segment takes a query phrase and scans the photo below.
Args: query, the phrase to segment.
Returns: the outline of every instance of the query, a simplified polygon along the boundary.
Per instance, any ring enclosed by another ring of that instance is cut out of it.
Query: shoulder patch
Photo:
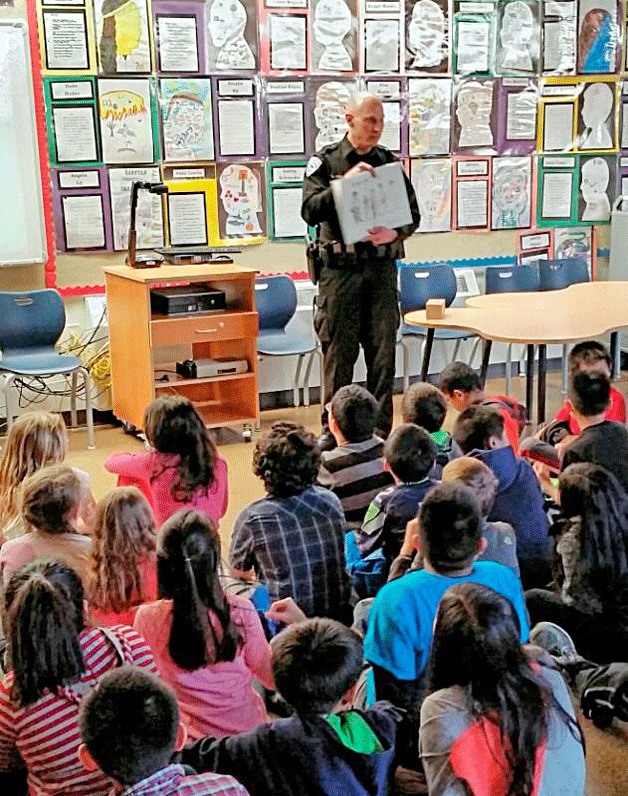
[[[312,156],[309,160],[306,167],[306,177],[310,176],[316,172],[322,164],[322,160],[317,156]]]

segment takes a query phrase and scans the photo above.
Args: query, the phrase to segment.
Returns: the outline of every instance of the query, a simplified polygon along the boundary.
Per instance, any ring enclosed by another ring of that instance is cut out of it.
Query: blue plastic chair
[[[538,265],[495,266],[487,267],[485,271],[485,294],[528,292],[537,292],[540,288],[540,278]],[[512,343],[507,346],[506,363],[506,395],[510,392],[511,381]]]
[[[425,309],[428,299],[444,299],[448,308],[456,298],[457,287],[454,269],[449,265],[442,263],[430,265],[401,264],[399,268],[399,292],[402,317],[408,312]],[[455,341],[452,361],[456,359],[461,341],[469,339],[477,339],[476,335],[468,331],[444,329],[435,329],[434,341]],[[428,328],[401,323],[401,339],[408,337],[423,337],[421,353],[422,359]],[[408,380],[404,374],[404,389],[408,388]]]
[[[25,292],[0,292],[0,347],[2,351],[0,372],[6,376],[3,387],[7,416],[7,425],[10,430],[17,409],[13,405],[13,387],[16,379],[27,381],[33,378],[45,379],[52,376],[71,375],[71,419],[73,428],[77,423],[77,411],[76,407],[78,374],[82,376],[85,395],[88,447],[94,449],[94,436],[92,406],[92,387],[90,375],[78,356],[60,354],[54,348],[65,327],[66,319],[65,308],[60,294],[52,288]]]
[[[573,284],[589,282],[590,276],[587,261],[581,258],[567,258],[540,262],[540,290],[545,291],[560,290],[568,287]],[[568,358],[569,346],[565,344],[563,348],[562,377],[562,393],[566,394],[568,387]]]
[[[322,394],[322,353],[312,331],[302,332],[286,328],[295,315],[297,307],[297,293],[293,280],[287,275],[259,277],[255,279],[255,297],[256,307],[259,317],[258,353],[264,356],[298,356],[297,368],[293,385],[293,400],[295,408],[300,405],[301,372],[305,356],[310,355],[305,373],[303,386],[305,407],[309,405],[309,381],[313,358],[318,355],[321,365],[321,396]]]

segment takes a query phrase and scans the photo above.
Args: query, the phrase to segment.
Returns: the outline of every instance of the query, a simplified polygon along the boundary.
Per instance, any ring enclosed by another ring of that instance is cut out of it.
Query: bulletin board
[[[626,4],[612,0],[476,0],[86,0],[37,0],[28,25],[35,26],[43,91],[49,174],[44,174],[56,252],[87,262],[126,249],[131,183],[137,179],[167,182],[169,197],[141,196],[138,208],[138,249],[164,245],[247,245],[299,240],[305,228],[300,218],[299,190],[308,160],[316,150],[340,140],[346,131],[343,106],[356,89],[381,96],[386,116],[382,142],[404,160],[416,190],[422,218],[418,233],[496,234],[504,230],[582,229],[607,224],[614,199],[628,184],[628,59],[625,46]],[[70,292],[93,292],[93,284]]]

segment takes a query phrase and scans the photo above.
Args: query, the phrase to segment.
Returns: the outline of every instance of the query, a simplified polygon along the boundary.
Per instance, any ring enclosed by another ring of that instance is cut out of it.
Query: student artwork
[[[307,70],[307,19],[305,15],[271,14],[268,18],[269,48],[270,71],[283,71],[287,70],[301,72]]]
[[[576,115],[577,89],[574,84],[561,86],[546,84],[543,88],[544,95],[539,105],[539,126],[537,134],[537,150],[547,152],[569,152],[574,150],[576,146]]]
[[[257,19],[255,0],[212,0],[208,14],[208,68],[209,72],[252,71],[256,70],[256,54],[257,48],[256,39]]]
[[[482,231],[490,228],[491,216],[490,208],[491,202],[490,184],[491,180],[491,158],[458,158],[454,160],[455,189],[453,202],[454,228],[472,231]]]
[[[151,59],[147,7],[146,0],[94,0],[94,9],[96,28],[99,71],[105,74],[132,73],[149,73],[151,69]]]
[[[177,0],[152,0],[154,47],[157,73],[166,75],[205,74],[206,26],[204,10],[205,6],[204,0],[186,0],[185,4]]]
[[[368,73],[398,73],[400,69],[400,20],[391,18],[369,18],[364,21],[364,71]]]
[[[614,190],[614,158],[597,156],[595,157],[582,157],[580,163],[579,212],[579,220],[583,222],[594,223],[606,222],[610,221],[611,209],[611,196]]]
[[[451,79],[444,78],[438,79],[410,79],[408,90],[409,148],[409,156],[414,157],[428,155],[441,155],[448,154],[450,150],[450,138],[452,83]]]
[[[538,66],[539,44],[538,3],[527,0],[503,0],[498,7],[497,41],[498,45],[496,68],[497,74],[506,75],[535,74]]]
[[[421,218],[417,233],[448,232],[451,228],[451,160],[443,158],[411,160],[411,181],[415,191]]]
[[[264,228],[263,186],[260,167],[253,169],[251,164],[229,164],[219,170],[219,215],[221,238],[259,238],[265,235]]]
[[[574,258],[583,259],[591,266],[592,256],[592,227],[569,227],[567,228],[559,228],[554,231],[554,255],[555,259],[570,259]]]
[[[150,84],[148,80],[99,79],[99,106],[103,159],[106,164],[135,163],[149,163],[154,160],[152,106]]]
[[[577,157],[572,155],[568,156],[555,155],[539,158],[539,196],[537,204],[537,222],[539,226],[568,226],[577,222],[577,208],[576,194],[578,186]]]
[[[492,166],[492,229],[517,229],[529,227],[531,222],[531,195],[532,173],[532,159],[528,157],[514,158],[507,157],[503,158],[494,158]]]
[[[497,112],[498,122],[498,152],[506,154],[531,154],[534,150],[537,134],[536,126],[537,120],[538,92],[536,82],[523,78],[505,78],[498,84],[498,108]]]
[[[312,148],[306,144],[305,109],[305,80],[268,80],[265,84],[265,95],[263,103],[266,113],[266,117],[268,141],[268,152],[271,157],[295,155],[304,157],[307,150]]]
[[[344,0],[314,0],[312,14],[312,68],[314,72],[351,72],[356,70],[357,20],[355,0],[351,0],[351,6]]]
[[[384,126],[380,140],[381,145],[398,154],[407,153],[407,145],[406,104],[404,100],[407,96],[407,88],[403,78],[375,79],[366,81],[366,91],[381,99],[384,113]]]
[[[461,83],[457,86],[455,101],[455,112],[456,120],[454,140],[456,148],[462,150],[479,150],[492,149],[494,145],[494,134],[491,126],[493,117],[494,82],[490,80],[483,81],[469,80]]]
[[[211,82],[209,78],[195,78],[191,79],[161,79],[160,84],[160,96],[164,154],[165,160],[186,162],[191,161],[214,160],[214,150],[212,116],[212,101]]]
[[[68,7],[72,6],[84,6],[84,3],[54,3],[55,8],[45,0],[39,0],[37,7],[42,74],[63,74],[67,75],[94,74],[96,63],[94,48],[92,11],[90,3],[83,7]]]
[[[580,98],[580,112],[578,146],[579,150],[609,150],[615,147],[614,139],[615,125],[615,84],[604,82],[594,82],[586,86]]]
[[[108,170],[113,231],[113,244],[115,251],[125,250],[128,246],[128,234],[130,219],[130,197],[133,181],[159,182],[161,178],[158,166],[139,168],[112,168]],[[159,195],[141,191],[138,196],[136,219],[137,241],[137,249],[153,248],[157,246],[162,246],[164,242],[162,200]]]
[[[446,72],[448,67],[448,50],[449,6],[447,0],[419,0],[415,2],[411,0],[406,0],[406,57],[405,61],[406,71],[437,72]]]
[[[257,122],[257,81],[253,78],[238,78],[217,78],[215,84],[217,128],[217,158],[228,158],[255,157],[259,144],[256,126]]]
[[[573,0],[565,2],[543,2],[542,39],[542,73],[546,75],[561,75],[574,74],[576,67],[577,3]]]
[[[316,152],[326,146],[336,143],[342,139],[348,130],[345,114],[345,107],[350,99],[354,84],[335,81],[329,81],[318,85],[315,89],[313,113],[315,128],[315,139],[314,148]]]
[[[474,4],[465,4],[472,6],[476,10],[486,8],[486,13],[475,13],[471,14],[459,13],[454,15],[453,72],[459,75],[486,75],[493,74],[494,70],[495,36],[495,13],[492,3],[480,3]]]
[[[44,92],[46,104],[46,115],[50,161],[54,165],[89,163],[93,164],[101,162],[101,155],[96,106],[96,92],[94,79],[86,77],[66,78],[46,78],[44,82]]]
[[[611,73],[615,72],[616,66],[618,43],[618,10],[616,0],[581,0],[579,7],[577,47],[577,71],[582,74]]]
[[[268,210],[270,235],[273,240],[303,240],[307,233],[307,226],[301,217],[302,185],[305,174],[305,163],[298,161],[272,162],[268,162]]]
[[[106,188],[106,170],[102,168],[71,170],[55,170],[52,175],[53,197],[53,207],[55,218],[55,236],[56,250],[60,252],[75,251],[105,250],[112,248],[109,198]]]

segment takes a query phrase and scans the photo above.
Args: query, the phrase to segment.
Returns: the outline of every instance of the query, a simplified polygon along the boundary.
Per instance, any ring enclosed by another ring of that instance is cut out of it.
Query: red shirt
[[[626,423],[626,405],[624,395],[617,389],[611,386],[610,395],[610,405],[606,413],[605,420],[618,422],[624,424]],[[555,420],[561,422],[568,421],[571,435],[579,435],[582,431],[573,415],[568,400],[557,414]]]
[[[59,688],[58,695],[48,691],[35,703],[25,707],[15,706],[10,697],[14,676],[13,672],[8,672],[0,682],[0,771],[7,771],[17,767],[21,758],[28,770],[28,789],[31,796],[109,796],[112,781],[101,772],[87,772],[78,759],[78,748],[81,742],[78,719],[82,696],[108,671],[120,665],[119,657],[111,643],[98,628],[88,627],[78,636],[86,670],[78,684]],[[130,628],[120,626],[113,629],[120,642],[125,662],[157,673],[152,653],[143,638]]]
[[[137,610],[141,604],[152,602],[156,600],[158,595],[158,590],[156,566],[156,556],[154,555],[149,558],[139,562],[138,567],[142,583],[142,597],[138,594],[132,594],[129,608],[121,612],[116,612],[112,610],[104,610],[94,605],[89,605],[89,616],[95,625],[110,627],[117,625],[124,625],[133,626]]]

